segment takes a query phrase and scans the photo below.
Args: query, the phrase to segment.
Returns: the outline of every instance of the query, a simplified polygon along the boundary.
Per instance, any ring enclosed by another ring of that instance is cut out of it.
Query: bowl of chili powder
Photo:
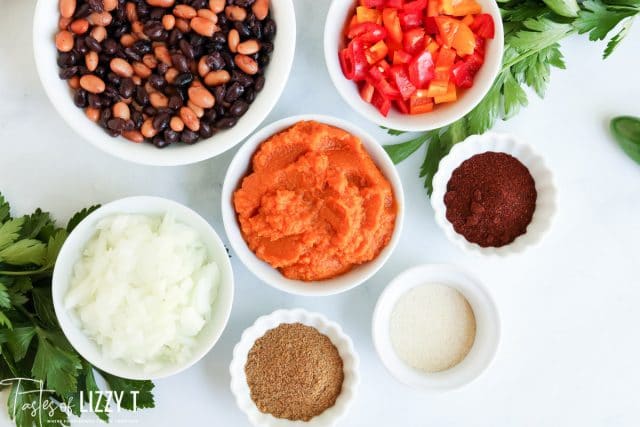
[[[434,189],[431,199],[436,221],[450,240],[465,250],[478,254],[504,256],[520,252],[539,243],[550,228],[556,209],[557,192],[552,173],[543,160],[529,145],[508,134],[486,133],[472,136],[463,142],[454,146],[450,153],[440,162],[438,171],[433,180]]]

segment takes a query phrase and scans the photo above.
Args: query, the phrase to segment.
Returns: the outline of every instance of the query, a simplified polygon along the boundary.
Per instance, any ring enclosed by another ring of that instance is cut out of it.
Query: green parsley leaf
[[[64,229],[59,229],[48,239],[47,249],[46,253],[44,257],[43,265],[49,267],[53,267],[60,251],[65,241],[68,236],[68,232]]]
[[[628,156],[640,165],[640,118],[628,116],[615,117],[611,122],[610,127],[612,133],[619,145]]]
[[[632,7],[623,9],[616,7],[612,7],[606,4],[601,0],[588,0],[583,2],[583,9],[579,14],[577,19],[573,22],[573,26],[577,29],[580,34],[589,33],[589,39],[593,41],[598,40],[604,40],[611,31],[626,18],[633,16],[639,13],[640,9]]]
[[[629,31],[633,22],[633,19],[627,19],[618,33],[611,38],[607,44],[603,56],[604,59],[608,58],[613,52],[620,42],[625,38]]]
[[[396,136],[402,135],[403,134],[407,132],[405,131],[403,131],[389,128],[384,126],[380,126],[381,129],[386,130],[386,131],[389,135]]]
[[[2,335],[6,341],[7,345],[13,356],[14,360],[18,362],[24,358],[29,348],[31,342],[36,332],[35,327],[31,326],[20,326],[10,330],[0,330],[0,335]]]
[[[20,266],[32,264],[37,265],[42,265],[43,259],[46,252],[46,245],[38,240],[32,239],[23,239],[25,240],[20,240],[0,251],[0,262],[13,265]]]
[[[38,344],[33,366],[31,371],[35,378],[39,378],[46,379],[47,388],[54,390],[63,395],[72,393],[77,390],[77,380],[78,372],[81,368],[81,363],[79,357],[73,352],[54,344],[54,340],[57,344],[65,338],[60,336],[62,332],[48,332],[38,331]]]
[[[101,375],[107,383],[112,391],[120,392],[124,392],[122,403],[122,408],[129,410],[134,410],[134,398],[135,400],[135,409],[150,408],[156,407],[153,396],[151,392],[155,385],[150,381],[131,380],[117,377],[102,371],[99,371]],[[135,397],[131,392],[136,392]]]
[[[21,238],[26,239],[33,239],[37,238],[43,229],[53,226],[53,223],[50,216],[49,212],[44,212],[38,208],[33,214],[27,215],[23,217],[24,221],[21,234]]]
[[[57,318],[55,314],[50,287],[37,287],[39,288],[34,288],[32,292],[33,302],[36,313],[45,326],[57,328],[58,326]]]
[[[20,231],[24,222],[24,218],[16,218],[18,219],[13,219],[6,222],[0,226],[0,251],[6,248],[15,242],[20,236]]]
[[[94,205],[88,208],[85,208],[73,215],[69,221],[66,228],[67,232],[69,233],[85,218],[94,211],[100,207],[100,205]]]
[[[509,119],[519,112],[520,108],[526,106],[528,103],[527,96],[520,84],[515,79],[510,71],[506,71],[503,88],[504,104],[504,120]]]
[[[576,0],[543,0],[546,5],[553,11],[559,15],[566,17],[576,17],[580,9]]]
[[[431,131],[427,133],[429,136],[429,144],[427,150],[427,154],[423,163],[421,166],[420,177],[424,178],[424,185],[429,196],[433,193],[433,188],[432,181],[438,169],[439,162],[449,151],[450,147],[447,147],[436,131]]]
[[[7,287],[4,283],[0,282],[0,308],[8,309],[11,308],[11,301],[9,293]]]
[[[9,204],[5,199],[1,192],[0,195],[0,223],[4,222],[8,219],[10,219],[10,206]]]
[[[403,143],[388,145],[382,146],[395,164],[399,163],[408,157],[421,147],[426,142],[428,138],[426,133],[407,141]]]

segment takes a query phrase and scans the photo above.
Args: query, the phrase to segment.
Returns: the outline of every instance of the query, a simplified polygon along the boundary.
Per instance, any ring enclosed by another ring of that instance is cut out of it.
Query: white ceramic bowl
[[[475,135],[454,146],[448,155],[443,158],[439,164],[438,170],[433,180],[433,192],[431,198],[431,204],[434,210],[436,222],[450,240],[462,249],[472,253],[493,256],[506,256],[522,252],[526,249],[540,243],[550,228],[556,209],[556,203],[557,193],[552,172],[546,165],[543,158],[533,150],[531,146],[520,141],[512,135],[493,133],[489,132],[482,135]],[[477,154],[485,153],[490,151],[506,153],[512,155],[526,166],[534,179],[537,193],[535,212],[525,234],[518,237],[510,244],[496,248],[492,247],[484,248],[474,243],[467,241],[464,236],[456,232],[451,223],[446,217],[446,207],[444,201],[448,183],[454,170],[458,168],[464,161]]]
[[[58,30],[58,0],[39,0],[36,6],[33,27],[33,43],[36,65],[43,86],[51,102],[62,117],[77,133],[103,151],[126,160],[142,164],[164,166],[180,165],[193,163],[214,157],[233,147],[248,136],[267,116],[278,100],[284,88],[292,66],[294,56],[296,35],[296,23],[294,9],[292,0],[271,0],[271,13],[277,25],[277,34],[274,41],[274,50],[270,63],[265,72],[266,82],[263,90],[259,93],[247,112],[238,122],[234,128],[220,132],[210,138],[192,145],[180,144],[161,149],[147,143],[136,144],[122,137],[112,138],[101,128],[86,117],[83,110],[76,107],[73,102],[72,93],[66,81],[60,80],[58,76],[57,53],[54,43],[54,37]]]
[[[282,119],[263,128],[249,138],[236,153],[226,173],[222,193],[222,213],[225,229],[231,245],[243,264],[261,280],[280,290],[297,295],[316,296],[325,296],[344,292],[366,281],[382,267],[398,243],[403,225],[404,211],[404,197],[401,180],[394,165],[380,144],[364,131],[348,122],[330,116],[314,115],[302,115]],[[287,129],[297,123],[306,120],[312,120],[338,127],[360,138],[365,148],[378,167],[391,184],[396,198],[398,209],[395,227],[392,238],[388,244],[374,260],[355,267],[350,271],[335,278],[316,282],[309,282],[287,279],[278,270],[258,258],[247,245],[242,235],[233,204],[233,194],[249,171],[252,158],[260,145],[271,136]]]
[[[79,354],[93,365],[104,371],[124,378],[137,379],[156,379],[176,374],[190,367],[207,354],[220,337],[227,323],[231,311],[234,292],[233,273],[226,249],[215,231],[202,217],[192,210],[176,202],[164,198],[142,196],[125,198],[106,204],[89,215],[76,227],[65,242],[59,254],[53,274],[52,285],[53,303],[58,321],[66,337]],[[176,365],[169,365],[151,373],[144,371],[143,367],[127,364],[120,360],[114,360],[104,356],[95,342],[87,337],[79,326],[79,321],[74,313],[64,307],[64,299],[70,284],[74,266],[89,239],[94,235],[96,224],[104,218],[118,214],[139,214],[162,215],[170,211],[178,221],[196,230],[209,251],[211,257],[218,265],[221,277],[217,296],[213,304],[211,317],[197,337],[192,355],[183,363]]]
[[[485,62],[475,78],[473,87],[465,91],[455,102],[437,105],[434,111],[419,115],[409,115],[403,114],[392,108],[387,117],[382,116],[374,106],[361,99],[356,83],[347,79],[343,74],[339,60],[339,51],[344,45],[344,28],[356,5],[357,0],[333,0],[327,16],[324,32],[324,47],[326,64],[331,78],[336,88],[342,97],[353,109],[372,122],[385,127],[406,131],[424,131],[439,128],[450,124],[467,114],[480,102],[490,89],[501,68],[504,45],[504,33],[501,15],[498,5],[495,0],[478,0],[482,7],[484,12],[492,15],[495,25],[495,38],[487,41]]]
[[[379,356],[388,371],[401,382],[421,390],[435,392],[453,390],[471,382],[489,367],[496,353],[500,339],[500,319],[495,303],[485,287],[463,271],[453,266],[433,264],[417,266],[400,274],[388,285],[378,299],[373,316],[372,332],[374,345]],[[434,373],[425,373],[409,366],[400,359],[393,348],[390,336],[389,327],[391,315],[399,298],[414,287],[430,284],[440,284],[455,288],[466,298],[473,310],[476,322],[476,335],[474,343],[469,353],[459,364],[445,371]]]
[[[258,427],[326,427],[333,426],[347,412],[355,397],[359,381],[358,369],[359,365],[359,360],[351,340],[343,331],[337,323],[330,321],[322,315],[308,312],[302,309],[278,310],[268,315],[258,318],[253,325],[244,331],[239,342],[235,347],[233,353],[233,359],[230,366],[231,382],[231,390],[239,407],[248,417],[252,425]],[[336,401],[335,405],[307,422],[282,419],[261,412],[250,397],[250,391],[246,378],[245,367],[249,352],[257,339],[263,336],[267,331],[277,327],[281,324],[289,324],[298,323],[313,327],[329,338],[337,349],[343,361],[344,379],[341,393]]]

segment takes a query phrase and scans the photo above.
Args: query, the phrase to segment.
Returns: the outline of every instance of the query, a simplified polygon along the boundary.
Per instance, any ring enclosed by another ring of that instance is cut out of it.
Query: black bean
[[[153,8],[150,13],[149,15],[149,19],[158,21],[161,20],[164,15],[166,11],[165,9],[161,8]]]
[[[171,55],[171,60],[172,58],[173,65],[176,69],[182,73],[186,73],[190,70],[188,62],[186,58],[183,54],[178,53],[174,53],[176,54]]]
[[[87,0],[87,2],[92,11],[97,12],[103,12],[104,9],[103,0]]]
[[[234,0],[233,4],[240,6],[244,8],[247,8],[252,5],[255,1],[256,0]]]
[[[135,129],[136,128],[140,128],[142,125],[144,121],[144,117],[141,113],[137,111],[133,111],[131,114],[131,118],[134,124]]]
[[[235,64],[233,56],[227,51],[222,51],[221,54],[225,62],[225,67],[230,70],[234,69],[236,67]]]
[[[204,8],[207,4],[208,3],[207,0],[192,0],[190,5],[196,9],[200,9]]]
[[[164,148],[170,145],[170,143],[165,140],[161,135],[157,135],[152,139],[152,143],[158,148]]]
[[[265,67],[269,64],[270,60],[270,56],[265,54],[263,55],[259,55],[257,61],[260,67]]]
[[[102,47],[100,43],[97,40],[90,36],[89,36],[84,39],[84,42],[88,49],[95,52],[99,53],[102,51]]]
[[[68,80],[69,79],[78,73],[78,67],[76,66],[73,66],[69,67],[60,69],[59,75],[60,79],[64,80]]]
[[[180,139],[180,134],[176,132],[171,129],[166,129],[163,134],[165,141],[169,143],[177,143]]]
[[[117,42],[114,39],[108,38],[103,41],[102,46],[102,47],[104,51],[107,55],[113,55],[117,52],[118,46]]]
[[[184,74],[180,74],[175,78],[174,83],[174,85],[179,86],[185,86],[189,84],[193,81],[194,77],[193,74],[189,73],[182,73]]]
[[[170,67],[168,64],[161,62],[160,62],[157,67],[157,72],[163,76]]]
[[[219,32],[214,33],[212,37],[212,41],[215,45],[222,46],[226,45],[227,44],[227,40],[225,35],[223,32],[219,31]]]
[[[265,83],[265,78],[263,75],[259,75],[261,76],[256,77],[254,81],[254,88],[256,92],[260,92],[263,88]]]
[[[174,95],[169,98],[169,108],[176,110],[182,107],[184,103],[183,99],[178,95]]]
[[[202,118],[201,119],[201,124],[204,122],[208,123],[212,123],[216,120],[217,116],[217,111],[213,108],[206,110]]]
[[[225,14],[223,13],[222,13],[218,15],[218,24],[217,24],[224,32],[228,32],[228,27],[229,21]]]
[[[202,138],[210,138],[215,132],[215,131],[214,127],[209,124],[210,123],[200,121],[200,125],[199,134]]]
[[[268,19],[263,25],[263,31],[262,29],[263,37],[265,40],[269,41],[273,40],[276,34],[276,25],[273,19]]]
[[[143,40],[139,40],[134,43],[133,48],[139,55],[143,56],[146,54],[150,53],[152,49],[151,44],[150,42]]]
[[[104,127],[107,127],[107,124],[109,120],[110,120],[112,116],[112,112],[110,108],[102,108],[99,120],[100,124]]]
[[[261,51],[265,53],[269,53],[273,52],[273,43],[269,42],[262,42],[261,45]]]
[[[64,67],[75,65],[78,63],[80,56],[73,50],[69,52],[60,53],[58,56],[57,61],[58,66],[63,68]]]
[[[91,13],[91,9],[89,5],[90,4],[85,3],[81,4],[77,7],[73,17],[76,19],[81,18],[85,18]]]
[[[120,39],[122,35],[123,35],[129,31],[128,27],[125,25],[116,26],[119,24],[115,23],[117,24],[113,24],[110,26],[111,30],[111,36],[115,38]]]
[[[137,86],[136,91],[135,99],[141,106],[145,106],[150,103],[149,102],[149,96],[146,90],[141,86]]]
[[[169,123],[171,117],[170,114],[166,113],[167,112],[162,112],[155,116],[153,120],[153,127],[159,132],[160,132],[166,129]]]
[[[135,129],[135,123],[130,119],[126,120],[125,121],[124,131],[130,131]]]
[[[229,102],[233,102],[239,98],[244,92],[244,88],[240,83],[236,82],[233,82],[226,91],[225,98],[224,96],[225,101]]]
[[[245,88],[252,85],[254,82],[253,78],[239,70],[233,70],[231,74],[231,79],[233,82],[237,82]]]
[[[168,39],[168,34],[161,23],[156,21],[152,21],[143,26],[143,30],[144,34],[150,39],[154,41],[162,41]]]
[[[218,52],[214,52],[207,56],[205,61],[207,66],[212,70],[216,71],[219,70],[223,69],[225,65],[225,60],[222,55]]]
[[[124,52],[127,58],[131,60],[137,62],[141,62],[142,58],[133,48],[129,47],[124,49]]]
[[[157,74],[153,74],[149,76],[148,81],[150,85],[156,89],[161,90],[163,89],[166,84],[166,80],[161,76]]]
[[[82,55],[86,54],[86,53],[90,51],[85,42],[85,38],[77,37],[75,41],[74,46],[75,51]]]
[[[216,122],[215,127],[218,129],[228,129],[234,127],[237,123],[237,119],[235,118],[222,118]]]
[[[79,89],[75,92],[74,97],[74,103],[77,107],[81,108],[85,108],[87,106],[88,102],[87,92],[83,89]]]
[[[186,129],[181,134],[181,138],[180,140],[186,144],[192,144],[196,142],[198,138],[198,134],[190,130]]]
[[[104,92],[103,91],[103,96],[105,96],[113,100],[119,100],[119,93],[118,89],[113,86],[107,85]]]
[[[226,92],[226,86],[224,85],[220,85],[215,87],[211,90],[216,100],[223,100]]]
[[[125,78],[121,80],[119,87],[119,91],[120,95],[124,98],[131,98],[135,89],[135,85],[131,79],[129,78]]]
[[[183,33],[175,27],[169,34],[168,40],[167,41],[169,45],[176,45],[183,37]]]
[[[256,91],[252,88],[248,88],[245,92],[244,96],[244,100],[249,103],[253,103],[255,99],[256,95]]]
[[[183,39],[179,41],[179,45],[180,49],[184,55],[187,59],[192,60],[195,58],[195,51],[193,47],[192,47],[190,43]]]
[[[157,112],[157,111],[154,107],[150,106],[147,106],[143,108],[143,113],[147,115],[148,116],[155,116]]]
[[[238,32],[240,34],[241,38],[249,38],[252,36],[252,32],[251,32],[246,24],[240,21],[236,21],[234,25],[234,27]]]
[[[100,96],[101,95],[93,94],[88,94],[88,103],[90,107],[100,109],[102,106],[102,100]]]
[[[116,86],[120,84],[121,80],[121,78],[116,74],[112,72],[107,72],[106,78],[107,82],[108,82]]]

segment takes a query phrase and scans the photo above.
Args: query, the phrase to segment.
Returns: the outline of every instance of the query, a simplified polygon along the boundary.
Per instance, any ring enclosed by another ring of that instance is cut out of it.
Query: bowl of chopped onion
[[[173,375],[186,369],[204,357],[218,340],[228,321],[234,294],[233,274],[225,247],[214,229],[196,212],[174,201],[155,197],[130,197],[106,204],[89,215],[73,230],[60,251],[52,278],[52,296],[57,319],[68,341],[80,355],[102,371],[129,379],[155,379]]]

